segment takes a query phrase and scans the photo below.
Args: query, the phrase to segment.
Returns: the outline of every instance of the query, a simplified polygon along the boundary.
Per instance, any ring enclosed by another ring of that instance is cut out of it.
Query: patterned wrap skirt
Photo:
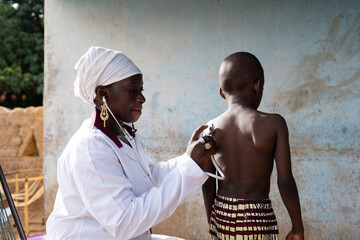
[[[219,194],[215,199],[212,209],[210,223],[210,227],[209,231],[211,235],[211,239],[216,240],[220,239],[223,240],[278,240],[278,229],[277,222],[270,199],[253,200],[251,199],[241,199],[221,196]]]

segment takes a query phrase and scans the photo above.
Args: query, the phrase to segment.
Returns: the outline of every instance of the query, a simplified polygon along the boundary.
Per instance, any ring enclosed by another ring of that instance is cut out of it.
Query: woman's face
[[[137,121],[140,117],[142,112],[142,105],[146,100],[142,93],[143,87],[142,75],[138,74],[114,83],[107,86],[108,90],[108,94],[106,98],[108,106],[113,113],[117,119],[130,123]]]

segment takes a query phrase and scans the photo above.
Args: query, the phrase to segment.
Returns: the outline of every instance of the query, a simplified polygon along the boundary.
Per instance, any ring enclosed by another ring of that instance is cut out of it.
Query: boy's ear
[[[256,96],[260,91],[261,85],[261,80],[259,79],[255,82],[254,87],[254,91]]]
[[[219,92],[220,96],[224,99],[226,99],[225,95],[222,89],[220,88],[219,87]]]

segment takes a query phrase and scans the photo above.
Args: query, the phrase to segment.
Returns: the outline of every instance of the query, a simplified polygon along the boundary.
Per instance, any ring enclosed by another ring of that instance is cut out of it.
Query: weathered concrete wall
[[[2,107],[0,107],[0,130],[1,134],[0,143],[0,163],[5,174],[20,170],[31,169],[43,169],[43,107],[16,108],[12,110]],[[45,222],[44,199],[44,195],[28,206],[29,216],[29,234],[36,234],[45,232]],[[20,173],[19,178],[29,177],[36,177],[42,175],[42,171],[34,171],[36,172]],[[16,207],[24,228],[25,230],[24,208],[22,207]],[[15,183],[8,183],[9,187],[12,193],[15,193]],[[5,176],[8,180],[15,179],[15,174],[10,174]],[[19,187],[20,191],[24,189],[24,184],[20,182]],[[32,182],[28,182],[30,187]],[[38,191],[39,187],[34,189]]]
[[[86,117],[90,116],[92,108],[73,96],[73,82],[76,76],[73,67],[79,57],[93,44],[122,50],[143,70],[146,101],[142,117],[136,125],[152,156],[160,161],[182,153],[192,132],[196,127],[223,112],[227,105],[218,95],[217,71],[222,58],[236,51],[248,51],[257,55],[264,67],[266,79],[263,101],[259,110],[281,113],[289,124],[294,174],[297,180],[302,206],[307,239],[360,239],[359,184],[359,163],[360,147],[359,127],[360,112],[359,108],[360,30],[360,2],[355,0],[305,1],[296,0],[284,1],[230,1],[168,1],[164,0],[144,1],[121,1],[117,0],[101,1],[72,1],[50,0],[46,2],[45,91],[45,169],[47,193],[47,214],[51,209],[56,189],[56,161],[68,140]],[[190,239],[207,239],[207,228],[200,191],[197,196],[179,208],[172,218],[156,227],[153,231],[174,234]],[[274,172],[271,195],[279,223],[282,240],[290,227],[289,218],[276,187],[276,172]]]

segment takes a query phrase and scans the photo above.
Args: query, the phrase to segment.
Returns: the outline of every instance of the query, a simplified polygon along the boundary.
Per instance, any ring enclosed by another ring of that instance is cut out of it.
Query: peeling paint
[[[360,92],[359,86],[360,74],[360,60],[359,56],[360,48],[359,44],[360,34],[360,15],[353,21],[349,29],[343,33],[339,30],[340,26],[346,23],[342,23],[347,19],[345,14],[341,14],[332,21],[327,39],[315,41],[315,44],[319,45],[319,52],[311,54],[305,55],[300,61],[292,72],[292,80],[287,82],[293,83],[303,83],[292,90],[287,90],[281,94],[281,98],[276,102],[282,102],[289,106],[292,114],[302,108],[325,101],[330,102],[336,102],[345,100],[352,97],[357,97]],[[341,71],[338,65],[345,66],[346,62],[351,62],[350,72],[344,73],[348,75],[338,78],[328,75],[331,73],[338,75],[343,74],[334,72],[331,68],[334,67]],[[343,53],[352,48],[351,55]]]

